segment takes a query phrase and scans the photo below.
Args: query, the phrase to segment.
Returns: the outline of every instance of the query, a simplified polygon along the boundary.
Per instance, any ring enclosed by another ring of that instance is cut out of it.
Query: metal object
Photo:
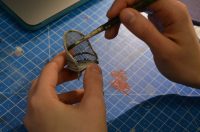
[[[89,41],[89,40],[82,42],[82,44],[75,47],[69,51],[68,48],[70,46],[75,42],[84,36],[81,32],[73,30],[69,30],[71,31],[65,32],[64,37],[64,47],[66,52],[67,60],[67,68],[72,71],[80,73],[84,70],[85,70],[88,64],[93,63],[98,63],[98,57],[94,50],[93,49]]]

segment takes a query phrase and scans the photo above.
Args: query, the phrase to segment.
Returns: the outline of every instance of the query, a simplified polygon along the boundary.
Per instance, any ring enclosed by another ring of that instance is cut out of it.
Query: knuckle
[[[187,6],[181,2],[177,2],[177,8],[178,6],[177,15],[179,17],[175,17],[181,21],[188,20],[189,14]]]
[[[178,2],[179,6],[179,9],[183,12],[187,12],[188,10],[187,6],[183,3],[182,2]]]
[[[40,102],[36,96],[37,95],[34,95],[30,98],[29,103],[30,104],[28,104],[31,109],[36,108],[38,108],[40,103]]]
[[[49,67],[50,67],[54,69],[57,69],[58,65],[56,61],[53,61],[49,62],[50,63],[46,66]]]

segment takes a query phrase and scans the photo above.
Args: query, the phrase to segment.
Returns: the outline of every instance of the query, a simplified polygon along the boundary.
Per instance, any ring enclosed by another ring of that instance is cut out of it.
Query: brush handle
[[[91,32],[87,35],[82,38],[73,44],[68,47],[68,50],[70,50],[83,42],[96,35],[108,29],[117,24],[120,24],[121,22],[119,17],[116,17],[110,20],[106,23],[102,25],[96,29]],[[135,4],[134,4],[132,8],[137,10],[141,12],[145,10],[147,6],[148,6],[157,0],[139,0],[139,2],[138,2]]]
[[[132,8],[136,10],[141,12],[145,10],[147,6],[148,6],[156,1],[157,0],[141,0],[134,5],[133,6]],[[106,23],[100,26],[102,28],[105,30],[106,30],[113,26],[113,25],[120,24],[120,18],[118,17],[116,17],[110,20]]]

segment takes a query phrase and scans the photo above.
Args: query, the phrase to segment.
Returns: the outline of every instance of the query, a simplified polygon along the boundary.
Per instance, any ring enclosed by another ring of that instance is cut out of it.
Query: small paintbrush
[[[119,24],[120,22],[120,18],[118,17],[116,17],[110,20],[106,23],[102,25],[88,34],[84,36],[84,37],[77,41],[73,44],[68,47],[68,50],[70,50],[83,42],[96,35],[108,29],[114,25]],[[133,8],[139,11],[144,11],[146,8],[148,6],[156,1],[157,0],[140,0],[135,4],[134,4],[132,8]]]

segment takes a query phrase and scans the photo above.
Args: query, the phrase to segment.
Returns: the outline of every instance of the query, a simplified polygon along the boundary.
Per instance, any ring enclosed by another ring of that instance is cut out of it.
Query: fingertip
[[[61,54],[65,54],[65,50],[61,51],[60,55]]]
[[[105,38],[108,39],[112,39],[116,37],[118,35],[120,24],[116,25],[108,29],[105,33]]]
[[[98,74],[102,74],[101,68],[96,64],[94,63],[90,64],[89,64],[86,69],[86,72],[93,72]]]
[[[116,35],[112,33],[111,29],[108,29],[105,33],[105,38],[109,40],[113,39]]]
[[[106,16],[110,19],[116,16],[117,15],[115,9],[115,5],[116,1],[114,1],[114,2],[111,6],[107,12]]]
[[[86,69],[84,77],[84,88],[88,88],[101,87],[102,85],[103,80],[101,68],[96,64],[90,64]]]
[[[103,94],[103,78],[101,68],[96,64],[89,64],[85,72],[84,79],[84,84],[85,94],[84,92],[83,102],[88,102],[88,105],[92,106],[91,102],[95,103],[95,106],[99,101],[102,102]]]
[[[56,70],[60,71],[61,70],[65,67],[63,66],[67,63],[66,60],[67,62],[66,57],[66,53],[63,51],[56,56],[45,66],[44,70],[50,68],[58,68]]]
[[[110,10],[112,9],[109,9],[106,15],[108,19],[109,17],[109,19],[112,18],[111,11]]]

